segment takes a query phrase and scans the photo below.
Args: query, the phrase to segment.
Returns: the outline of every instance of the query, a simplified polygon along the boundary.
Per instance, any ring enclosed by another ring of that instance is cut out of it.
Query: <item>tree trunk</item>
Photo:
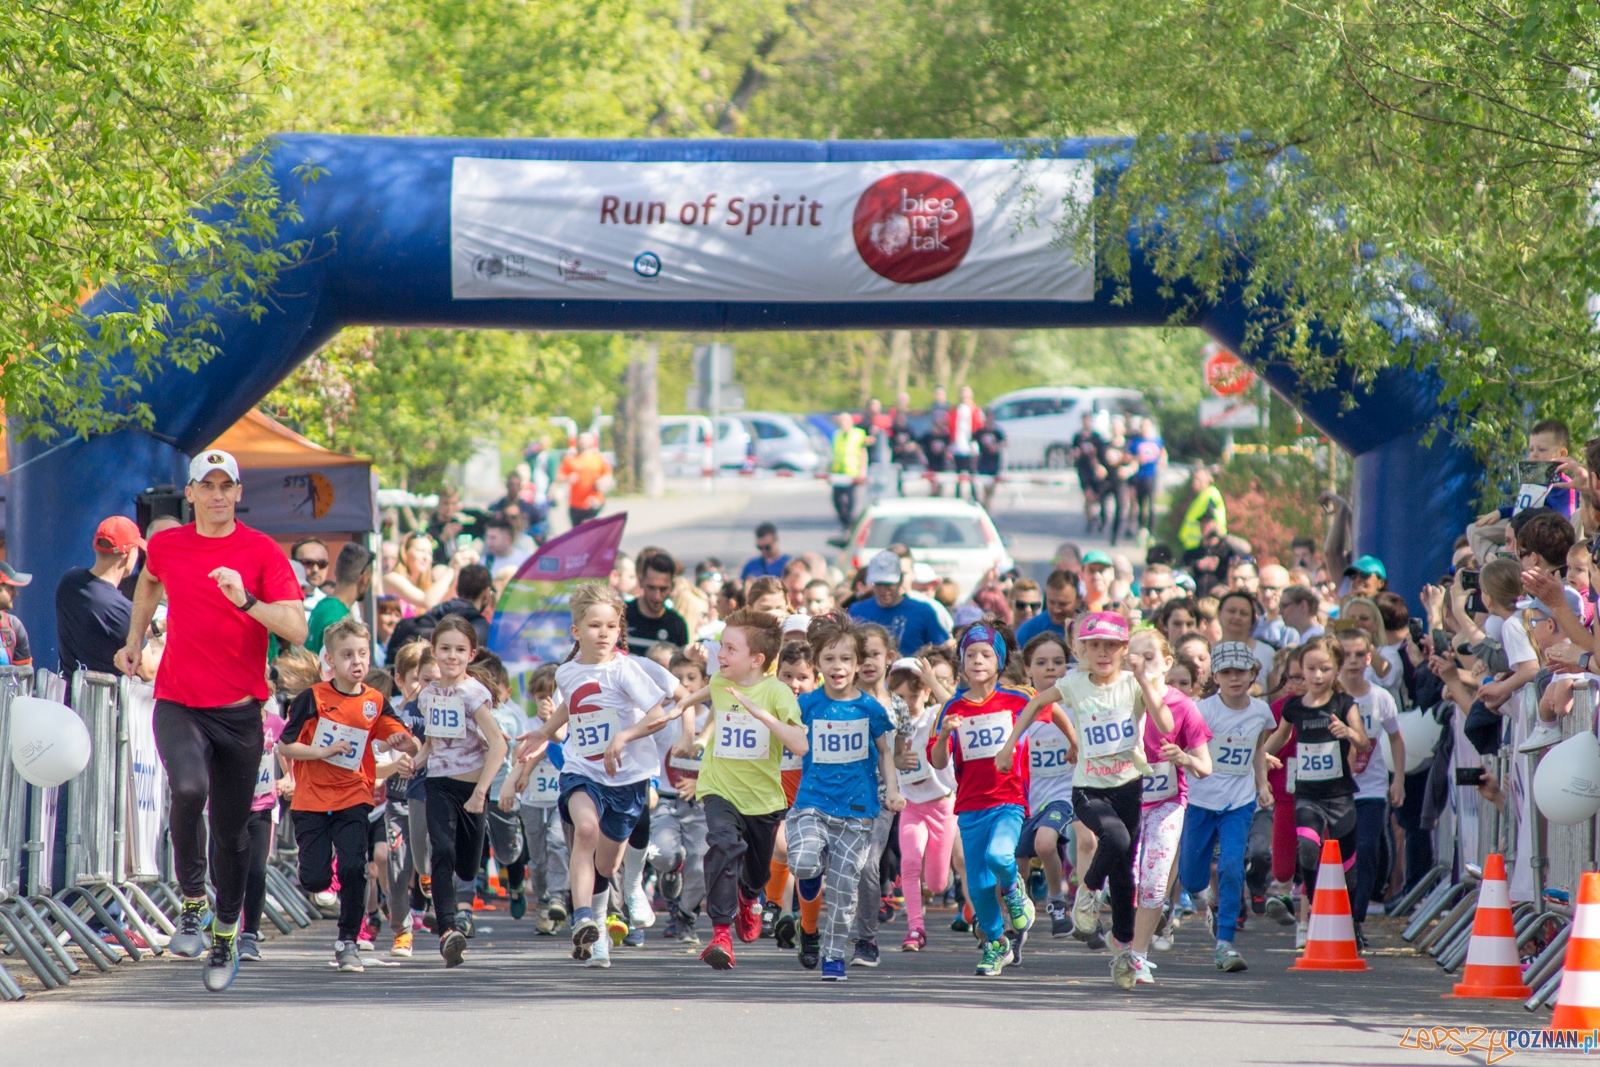
[[[951,375],[950,352],[951,332],[947,330],[934,331],[932,349],[932,376],[935,385],[942,386],[948,391],[951,384]]]
[[[971,370],[979,340],[979,331],[974,330],[965,332],[960,361],[955,373],[952,388],[957,390],[966,383],[967,377]]]
[[[912,336],[910,330],[895,330],[890,333],[889,358],[889,373],[894,385],[895,397],[907,391],[909,370],[912,352]]]
[[[875,369],[876,345],[872,339],[861,342],[861,357],[858,406],[865,407],[871,396]],[[847,345],[854,347],[855,339],[847,337]]]
[[[636,364],[635,382],[636,400],[634,407],[640,489],[647,497],[658,498],[664,494],[664,475],[660,453],[659,407],[658,385],[659,343],[652,341],[641,348]]]
[[[637,491],[638,484],[637,444],[634,411],[636,389],[634,384],[637,374],[637,363],[631,360],[624,369],[614,411],[613,433],[614,473],[617,494],[630,494]]]

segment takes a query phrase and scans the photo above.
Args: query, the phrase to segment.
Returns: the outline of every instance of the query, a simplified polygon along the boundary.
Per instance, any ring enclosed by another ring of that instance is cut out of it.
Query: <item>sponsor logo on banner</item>
[[[285,506],[292,515],[320,519],[333,507],[336,495],[334,487],[329,479],[319,472],[312,471],[286,476],[283,481],[283,497]]]
[[[943,276],[959,266],[972,242],[972,209],[961,189],[942,176],[925,172],[901,172],[876,181],[857,200],[853,221],[853,237],[862,260],[876,273],[898,283],[919,283]]]

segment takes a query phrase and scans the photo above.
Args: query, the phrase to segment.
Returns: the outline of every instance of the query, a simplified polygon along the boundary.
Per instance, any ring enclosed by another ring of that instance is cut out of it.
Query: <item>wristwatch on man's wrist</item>
[[[258,603],[258,599],[246,590],[244,603],[238,605],[239,610],[247,613]]]

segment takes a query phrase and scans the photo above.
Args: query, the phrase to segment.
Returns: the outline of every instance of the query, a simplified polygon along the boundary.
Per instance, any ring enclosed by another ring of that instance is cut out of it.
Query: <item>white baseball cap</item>
[[[899,556],[888,550],[883,550],[874,555],[869,561],[866,573],[866,579],[869,584],[891,584],[898,585],[902,580],[903,575]]]
[[[235,482],[241,481],[239,464],[230,453],[215,449],[207,449],[196,455],[191,461],[189,468],[189,482],[201,482],[212,470],[222,470]]]
[[[912,568],[912,584],[921,585],[939,581],[939,576],[932,566],[925,562],[914,562]]]
[[[782,624],[781,632],[785,635],[795,632],[805,635],[811,621],[811,616],[803,613],[795,613],[787,616]]]

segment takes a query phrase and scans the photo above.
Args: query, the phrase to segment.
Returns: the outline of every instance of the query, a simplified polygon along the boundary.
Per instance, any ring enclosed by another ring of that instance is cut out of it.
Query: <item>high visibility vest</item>
[[[858,427],[836,432],[832,440],[832,457],[830,473],[852,477],[860,477],[862,473],[862,462],[866,433]]]

